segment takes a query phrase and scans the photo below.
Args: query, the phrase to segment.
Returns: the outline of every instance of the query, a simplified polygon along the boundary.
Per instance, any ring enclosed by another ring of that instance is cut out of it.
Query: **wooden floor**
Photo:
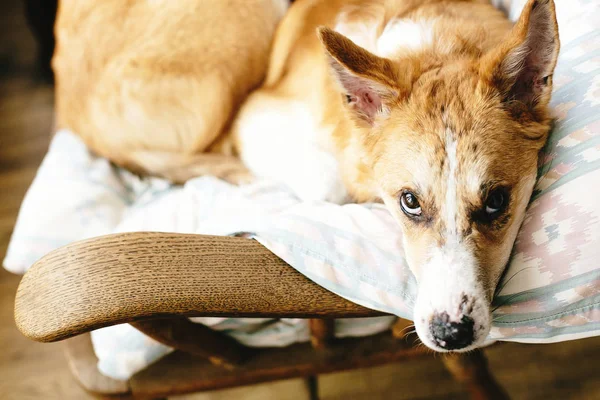
[[[53,98],[52,87],[33,78],[35,46],[24,20],[21,0],[0,0],[0,259],[4,258],[8,242],[21,200],[47,148],[51,126]],[[487,350],[492,370],[515,399],[600,399],[600,338],[550,345],[531,345],[509,344]],[[93,398],[79,388],[69,372],[59,344],[40,344],[29,341],[19,334],[13,323],[13,297],[20,278],[0,269],[0,399],[88,399]],[[451,380],[438,359],[433,356],[404,365],[392,365],[324,376],[319,381],[321,398],[326,399],[458,399],[466,398],[460,387]],[[180,396],[179,399],[278,399],[307,399],[308,394],[302,379],[190,396]]]

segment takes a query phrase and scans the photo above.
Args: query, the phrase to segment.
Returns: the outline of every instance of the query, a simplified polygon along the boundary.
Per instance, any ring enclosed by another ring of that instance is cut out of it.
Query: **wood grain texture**
[[[116,234],[77,242],[53,251],[34,264],[21,281],[15,300],[15,320],[22,333],[33,340],[49,342],[59,340],[110,325],[176,315],[182,316],[275,317],[307,318],[314,317],[361,317],[383,315],[343,299],[307,279],[254,240],[242,238],[146,232]]]

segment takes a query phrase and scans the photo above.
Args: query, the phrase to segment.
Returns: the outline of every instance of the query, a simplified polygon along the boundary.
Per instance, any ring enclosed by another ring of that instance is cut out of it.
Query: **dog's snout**
[[[464,348],[472,344],[474,340],[474,320],[468,316],[463,316],[459,322],[451,322],[449,315],[445,312],[442,313],[434,315],[430,323],[430,330],[434,341],[436,345],[446,350],[456,350]]]

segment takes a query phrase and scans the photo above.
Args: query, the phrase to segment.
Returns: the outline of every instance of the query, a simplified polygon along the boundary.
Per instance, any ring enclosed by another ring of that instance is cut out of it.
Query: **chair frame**
[[[426,355],[425,347],[413,347],[403,340],[409,322],[399,318],[391,332],[363,338],[333,339],[333,319],[380,316],[385,314],[361,306],[344,299],[312,282],[254,240],[245,238],[148,232],[109,235],[77,242],[53,251],[35,263],[22,279],[15,299],[15,321],[21,332],[31,339],[44,342],[64,340],[69,363],[74,374],[85,388],[97,394],[136,398],[163,398],[169,395],[202,391],[295,377],[306,377],[312,399],[317,398],[316,378],[319,374],[377,365]],[[89,334],[93,330],[126,322],[156,340],[178,350],[125,381],[110,379],[99,373]],[[282,348],[256,349],[246,348],[227,336],[199,324],[191,323],[186,317],[216,317],[310,318],[311,342]],[[442,358],[450,373],[466,385],[473,399],[504,399],[509,397],[489,373],[484,354],[480,350],[468,354],[450,353]]]

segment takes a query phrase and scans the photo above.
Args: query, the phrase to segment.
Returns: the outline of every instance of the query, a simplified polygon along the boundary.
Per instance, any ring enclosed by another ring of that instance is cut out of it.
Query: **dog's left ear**
[[[538,110],[546,107],[550,99],[552,88],[552,77],[559,51],[558,25],[556,19],[554,3],[552,0],[529,0],[522,12],[520,17],[505,42],[482,57],[479,67],[480,75],[501,92],[507,102],[517,101],[523,104],[535,115]]]
[[[397,83],[394,65],[390,60],[379,57],[360,47],[344,36],[328,28],[318,28],[318,35],[326,51],[330,66],[343,94],[347,96],[348,104],[358,118],[372,125],[377,117],[385,116],[389,111],[391,104],[398,99],[400,90]]]

